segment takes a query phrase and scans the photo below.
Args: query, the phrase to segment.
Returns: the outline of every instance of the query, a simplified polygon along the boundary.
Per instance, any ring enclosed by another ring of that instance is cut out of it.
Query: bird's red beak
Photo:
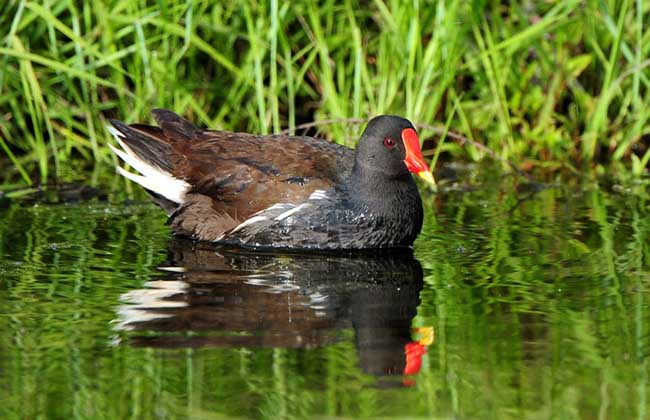
[[[406,151],[406,156],[404,161],[409,171],[419,176],[431,185],[435,186],[435,181],[427,164],[425,163],[421,152],[419,138],[415,130],[411,128],[407,128],[402,131],[401,135]]]

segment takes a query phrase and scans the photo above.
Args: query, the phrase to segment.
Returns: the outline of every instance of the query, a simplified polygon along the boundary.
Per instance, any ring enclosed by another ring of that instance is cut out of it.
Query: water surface
[[[0,418],[278,418],[586,418],[647,418],[650,294],[650,202],[644,184],[608,187],[574,182],[535,184],[515,176],[472,171],[437,195],[424,194],[427,219],[413,254],[347,256],[271,255],[222,250],[171,238],[163,212],[143,199],[127,200],[120,194],[103,197],[34,196],[0,200]]]

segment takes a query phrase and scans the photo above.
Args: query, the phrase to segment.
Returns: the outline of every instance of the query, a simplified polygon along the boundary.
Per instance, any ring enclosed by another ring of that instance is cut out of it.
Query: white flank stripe
[[[138,158],[122,139],[125,136],[113,127],[108,126],[107,129],[112,134],[123,150],[120,150],[109,144],[110,149],[122,160],[142,175],[133,174],[118,166],[118,172],[125,177],[162,196],[169,200],[178,203],[182,203],[186,192],[190,189],[190,185],[186,182],[176,178],[167,172]]]
[[[260,215],[249,218],[237,226],[232,230],[229,232],[232,233],[236,232],[247,226],[261,221],[268,220],[268,218]]]
[[[280,221],[309,206],[309,204],[308,203],[304,203],[300,205],[284,212],[275,218],[274,220],[279,221]]]
[[[327,199],[328,197],[325,190],[316,190],[310,195],[309,199],[312,200],[316,200]]]
[[[293,207],[293,205],[289,203],[278,203],[273,205],[254,214],[253,216],[261,215],[261,214],[274,211],[275,210],[279,210],[284,209],[289,207]]]

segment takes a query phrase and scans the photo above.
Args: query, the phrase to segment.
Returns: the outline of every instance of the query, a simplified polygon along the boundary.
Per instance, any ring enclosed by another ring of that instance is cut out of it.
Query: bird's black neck
[[[391,177],[377,169],[355,164],[347,185],[350,201],[355,206],[361,208],[376,217],[392,220],[400,229],[404,229],[403,235],[416,237],[421,228],[423,216],[423,208],[417,187],[410,173],[406,172]]]

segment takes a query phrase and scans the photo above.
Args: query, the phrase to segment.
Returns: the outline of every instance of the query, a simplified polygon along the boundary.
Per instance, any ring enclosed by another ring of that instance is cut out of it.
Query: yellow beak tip
[[[421,171],[416,174],[426,182],[435,188],[436,186],[435,180],[431,172],[427,171]]]

